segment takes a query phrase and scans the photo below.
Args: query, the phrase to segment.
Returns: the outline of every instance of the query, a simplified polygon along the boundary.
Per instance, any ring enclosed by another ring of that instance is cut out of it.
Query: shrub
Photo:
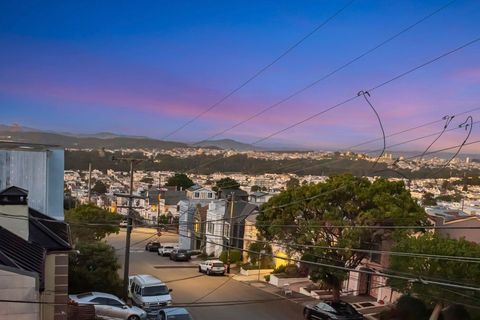
[[[239,250],[230,250],[230,262],[233,263],[237,263],[242,261],[242,252]],[[224,251],[222,251],[219,258],[223,263],[227,263],[227,257],[228,251],[226,250]]]
[[[270,275],[269,274],[264,276],[265,281],[269,282],[270,280]]]

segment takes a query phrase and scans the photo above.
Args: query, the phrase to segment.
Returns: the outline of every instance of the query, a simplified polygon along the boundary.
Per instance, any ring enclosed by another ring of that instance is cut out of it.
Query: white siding
[[[35,301],[39,301],[39,297],[37,289],[37,280],[33,275],[31,276],[0,269],[0,299]],[[0,320],[22,319],[23,320],[36,320],[40,319],[40,309],[38,304],[6,303],[2,303],[0,310]]]
[[[16,186],[28,190],[28,203],[30,207],[57,219],[63,220],[63,203],[64,169],[64,153],[63,149],[52,149],[54,150],[37,151],[0,150],[0,189],[4,189],[11,186]]]

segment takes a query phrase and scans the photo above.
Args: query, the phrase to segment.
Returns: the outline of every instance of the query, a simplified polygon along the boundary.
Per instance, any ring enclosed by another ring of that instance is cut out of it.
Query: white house
[[[193,200],[206,199],[211,200],[215,199],[215,197],[216,193],[212,190],[201,186],[196,184],[187,189],[186,190],[188,199],[195,199]]]
[[[224,216],[226,211],[227,201],[225,200],[215,200],[210,203],[207,211],[206,224],[206,252],[208,255],[212,254],[217,257],[218,257],[223,250],[224,222]]]

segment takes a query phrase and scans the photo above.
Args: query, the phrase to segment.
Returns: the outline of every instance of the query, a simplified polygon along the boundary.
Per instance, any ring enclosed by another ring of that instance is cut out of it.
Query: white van
[[[129,295],[134,305],[138,306],[147,312],[148,317],[155,316],[158,314],[161,309],[171,305],[172,303],[172,299],[170,293],[172,290],[168,288],[166,284],[159,279],[151,275],[137,275],[129,277]]]

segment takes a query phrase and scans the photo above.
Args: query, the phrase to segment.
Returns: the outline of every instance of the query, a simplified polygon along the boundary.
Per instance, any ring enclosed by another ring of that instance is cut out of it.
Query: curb
[[[198,268],[198,265],[154,265],[153,268],[158,269],[178,268]]]

